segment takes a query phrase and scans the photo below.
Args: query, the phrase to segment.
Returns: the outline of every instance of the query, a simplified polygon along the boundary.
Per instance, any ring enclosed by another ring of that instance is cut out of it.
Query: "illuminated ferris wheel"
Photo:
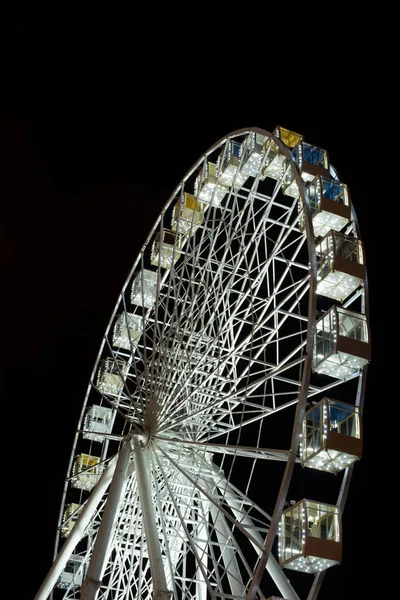
[[[188,172],[166,203],[134,263],[108,324],[89,384],[73,446],[60,512],[54,563],[34,600],[49,598],[194,600],[280,597],[290,600],[317,598],[325,571],[342,562],[341,518],[353,468],[362,453],[361,420],[370,347],[365,256],[355,213],[348,191],[322,149],[305,142],[301,135],[278,126],[272,133],[256,128],[234,131],[211,147]],[[292,498],[305,471],[312,474],[305,497]],[[304,597],[304,581],[310,590]]]

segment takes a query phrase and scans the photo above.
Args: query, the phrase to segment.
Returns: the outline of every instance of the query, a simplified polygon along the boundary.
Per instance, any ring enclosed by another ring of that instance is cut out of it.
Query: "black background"
[[[378,271],[377,205],[378,175],[374,168],[380,146],[374,133],[382,122],[374,94],[383,77],[374,68],[375,49],[361,35],[356,44],[352,27],[341,24],[341,53],[329,55],[329,46],[317,51],[305,33],[291,44],[281,30],[275,37],[273,24],[256,26],[257,15],[228,22],[212,19],[207,11],[179,22],[172,13],[122,10],[91,14],[33,14],[11,19],[4,33],[3,101],[8,101],[0,127],[0,168],[2,303],[2,341],[3,525],[6,535],[7,571],[13,598],[32,600],[51,564],[55,531],[63,485],[76,425],[100,341],[119,292],[148,231],[176,185],[202,153],[222,137],[239,128],[255,126],[272,131],[277,124],[303,134],[305,141],[327,149],[331,161],[350,190],[366,250],[370,292],[373,360],[369,368],[364,419],[364,458],[357,464],[344,515],[344,564],[332,570],[320,599],[357,598],[364,587],[367,570],[378,556],[376,511],[383,505],[374,450],[376,439],[371,407],[376,403],[379,361],[382,357],[383,338],[378,328],[376,302],[382,288]],[[369,585],[377,590],[377,575],[368,570]]]

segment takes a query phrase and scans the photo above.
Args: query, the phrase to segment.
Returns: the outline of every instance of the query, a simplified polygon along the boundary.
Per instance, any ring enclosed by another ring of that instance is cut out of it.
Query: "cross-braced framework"
[[[314,352],[317,310],[317,261],[311,209],[305,180],[292,152],[277,136],[263,130],[239,130],[219,141],[195,164],[168,200],[141,250],[117,302],[96,361],[75,439],[62,503],[56,545],[58,569],[36,598],[44,598],[55,583],[54,598],[144,599],[163,598],[194,600],[264,597],[278,593],[295,600],[300,597],[277,562],[275,539],[279,520],[299,457],[298,448],[306,403],[340,387],[362,407],[366,367],[352,371],[344,378],[334,378],[313,372],[311,361]],[[365,285],[361,286],[345,306],[365,311]],[[338,502],[343,506],[351,472],[349,467],[339,482]],[[119,486],[113,484],[122,448],[128,448]],[[100,563],[96,546],[104,521],[109,522]],[[359,237],[355,218],[350,220],[345,233]],[[322,575],[318,574],[309,596],[316,599]],[[72,469],[79,453],[85,453],[78,474]],[[107,503],[116,507],[110,518],[104,518]]]

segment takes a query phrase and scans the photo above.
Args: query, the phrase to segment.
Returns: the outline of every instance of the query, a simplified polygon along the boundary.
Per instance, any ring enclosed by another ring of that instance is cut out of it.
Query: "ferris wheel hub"
[[[151,427],[145,426],[143,430],[141,432],[137,433],[132,436],[132,440],[137,439],[140,445],[144,448],[144,447],[148,447],[150,445],[154,442],[155,433],[155,429]]]

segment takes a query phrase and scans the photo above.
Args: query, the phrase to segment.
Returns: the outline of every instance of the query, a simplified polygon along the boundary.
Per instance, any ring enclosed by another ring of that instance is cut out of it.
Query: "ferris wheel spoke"
[[[121,591],[127,588],[131,588],[133,582],[141,581],[146,576],[146,569],[143,571],[143,555],[136,551],[139,557],[136,567],[138,570],[138,579],[136,579],[136,574],[134,564],[131,559],[132,555],[139,544],[142,550],[141,539],[142,529],[139,501],[134,475],[128,483],[125,501],[121,509],[118,521],[118,528],[120,535],[114,539],[114,551],[119,558],[117,565],[116,560],[109,566],[117,579],[116,589]]]
[[[176,571],[180,558],[182,550],[186,540],[186,534],[179,515],[175,514],[175,510],[170,499],[168,487],[164,485],[162,489],[156,476],[154,482],[159,519],[162,523],[162,530],[164,538],[164,542],[166,559],[165,564],[167,587],[172,590],[175,597],[177,593],[177,583],[174,575]],[[154,469],[154,459],[152,459],[153,469]],[[176,491],[174,496],[177,497]]]
[[[247,582],[243,582],[239,565],[239,558],[246,571],[249,580],[251,579],[252,573],[251,568],[246,559],[234,535],[232,535],[232,531],[224,516],[212,505],[210,508],[210,514],[213,521],[218,543],[222,550],[222,558],[228,578],[231,591],[234,596],[242,597],[245,591]]]
[[[175,512],[179,519],[182,528],[185,533],[185,542],[190,548],[195,558],[196,564],[201,573],[203,580],[207,585],[208,590],[212,598],[216,600],[216,596],[214,594],[213,589],[209,581],[207,572],[199,554],[199,549],[195,543],[188,528],[187,521],[184,515],[182,515],[180,507],[175,499],[175,495],[170,485],[168,476],[164,472],[164,477],[165,485],[168,490]],[[156,453],[155,455],[155,459],[159,469],[163,474],[164,470],[163,466]],[[187,478],[183,470],[180,472]],[[194,575],[191,580],[192,582],[194,579]]]
[[[202,407],[187,414],[173,418],[181,408],[181,403],[174,407],[170,405],[170,417],[165,425],[159,423],[158,430],[159,433],[178,425],[182,426],[186,422],[205,414],[212,412],[215,418],[215,411],[220,407],[223,411],[224,404],[228,401],[236,402],[237,405],[240,402],[246,403],[245,399],[241,397],[242,391],[238,392],[234,391],[203,405]],[[246,387],[245,390],[247,394],[252,393],[269,380],[281,373],[304,361],[304,357],[302,356],[293,361],[279,366],[279,368],[270,371],[265,375]],[[257,418],[262,418],[271,410],[266,407],[260,406],[261,415]],[[223,415],[227,415],[224,410]],[[186,400],[182,405],[186,404]]]
[[[250,336],[254,336],[257,331],[262,329],[262,328],[268,321],[274,313],[270,314],[267,314],[262,321],[259,317],[259,323],[254,332],[251,333]],[[280,301],[279,307],[285,305],[285,301],[286,303],[292,295],[298,293],[297,287],[288,295]],[[246,345],[247,340],[246,339],[237,346],[236,352],[240,352],[241,348]],[[227,322],[228,326],[233,320],[234,316],[233,314]],[[273,331],[272,329],[272,333],[276,333],[277,329],[276,325]],[[306,293],[307,289],[305,285],[303,293]],[[295,301],[291,308],[296,305]],[[307,279],[306,281],[299,284],[307,283]],[[264,309],[264,313],[267,311]],[[240,328],[239,331],[240,334]]]
[[[225,360],[218,365],[219,368],[227,364],[228,359],[231,359],[237,355],[243,360],[243,354],[240,353],[245,346],[246,340],[244,342],[237,345],[236,350],[226,357]],[[272,333],[276,333],[278,329],[284,322],[289,316],[293,316],[291,312],[285,311],[283,317],[273,331],[267,338],[260,346],[261,350],[270,342],[272,337]],[[290,355],[286,357],[285,362],[295,354],[300,348],[304,347],[305,343],[304,341],[297,350],[296,347]],[[207,383],[213,373],[204,379],[203,384]],[[279,306],[283,304],[288,299],[284,299],[281,303],[276,310],[279,310]],[[265,317],[267,321],[270,317],[269,315]],[[299,291],[295,290],[295,292],[291,292],[290,295]],[[254,353],[254,357],[257,358],[257,353]],[[245,370],[242,376],[246,374]],[[296,319],[301,317],[295,316]],[[300,337],[302,333],[300,330]],[[258,328],[261,328],[261,324]],[[302,291],[301,295],[304,293]],[[295,306],[296,302],[293,304]]]
[[[297,305],[299,297],[308,291],[305,285],[301,292],[301,287],[297,287],[292,291],[269,313],[259,315],[259,320],[257,325],[249,336],[248,342],[252,342],[250,346],[251,350],[257,350],[257,340],[256,335],[260,331],[262,342],[257,352],[252,353],[252,361],[256,360],[264,349],[271,343],[276,342],[276,335],[288,316],[303,320],[300,316],[290,311],[283,311],[279,306],[283,306],[292,295],[297,294],[297,298],[291,306],[292,310]],[[278,314],[285,314],[285,318],[280,320],[275,320],[273,329],[265,325]],[[280,341],[299,335],[302,337],[301,332],[292,333],[287,336],[280,336]],[[242,342],[238,342],[236,352],[239,352],[246,347],[246,339]],[[304,343],[300,343],[300,348],[304,347]],[[262,334],[265,329],[265,335]],[[286,356],[286,360],[290,359]]]
[[[264,269],[267,269],[271,258],[266,260],[266,262],[263,270],[259,271],[257,275],[258,285],[258,289],[257,286],[253,292],[253,286],[247,287],[247,291],[244,295],[241,300],[243,303],[246,299],[247,295],[251,295],[256,294],[264,276]],[[254,240],[252,238],[244,249],[240,258],[236,261],[235,270],[236,271],[245,259]],[[272,258],[276,252],[276,249],[269,252]],[[257,256],[256,247],[253,250],[253,256]],[[257,228],[261,228],[262,223],[261,221]],[[263,239],[265,234],[261,235],[261,240]],[[254,238],[257,232],[253,233],[253,238]],[[224,294],[221,294],[221,298],[224,298]],[[235,310],[231,312],[235,313]]]
[[[222,548],[222,561],[225,566],[224,568],[226,575],[230,581],[231,589],[238,589],[238,585],[243,586],[239,570],[236,568],[232,569],[232,562],[227,560],[227,556],[232,556],[232,551],[238,549],[237,543],[230,530],[225,518],[219,509],[214,511],[215,506],[210,505],[210,515],[219,515],[219,522],[215,519],[211,529],[214,530]],[[214,566],[209,576],[216,576],[219,582],[218,573],[220,567],[221,559],[217,560],[213,551],[213,544],[209,548],[208,560],[210,560]],[[248,572],[251,573],[250,568],[241,553],[239,551],[238,555],[242,558]],[[210,481],[203,480],[204,486],[211,491]],[[205,530],[205,523],[206,521],[203,510],[203,521],[200,529]],[[196,544],[199,545],[199,530],[196,535],[197,540]],[[207,546],[203,545],[203,557]],[[205,501],[203,500],[201,505],[204,507]],[[169,480],[166,473],[165,481]],[[208,562],[203,560],[205,566]],[[226,532],[224,537],[222,532]],[[187,479],[187,474],[184,478]],[[171,496],[173,495],[171,490]],[[209,504],[207,499],[207,505]],[[236,564],[236,560],[233,562]]]
[[[252,539],[252,535],[245,529],[241,526],[239,522],[234,519],[222,506],[215,498],[208,493],[207,489],[207,485],[200,485],[199,480],[203,479],[198,477],[197,479],[193,478],[187,470],[186,470],[165,451],[161,445],[157,445],[158,449],[162,455],[166,457],[171,464],[185,477],[198,492],[202,494],[213,504],[221,511],[225,514],[226,518],[238,528],[244,535],[250,539]]]
[[[238,490],[226,479],[219,479],[216,483],[226,499],[227,504],[228,504],[238,520],[248,527],[252,529],[254,536],[257,540],[259,545],[263,543],[263,535],[255,528],[251,517],[248,511],[243,511],[243,500]],[[300,600],[298,596],[272,554],[271,554],[267,563],[266,568],[272,578],[280,591],[286,595],[297,600]],[[259,546],[253,545],[254,550],[258,555],[259,551]]]
[[[318,387],[314,385],[310,386],[310,391],[308,395],[310,398],[318,394],[323,394],[328,391],[339,386],[342,386],[346,381],[338,379],[331,382],[323,386]],[[360,375],[357,371],[347,378],[348,382],[352,380],[359,379]]]
[[[192,446],[204,449],[204,451],[229,455],[235,455],[247,458],[258,458],[268,460],[286,461],[287,457],[288,451],[258,447],[252,447],[240,445],[218,444],[198,441],[187,439],[179,439],[171,437],[165,437],[158,435],[157,439],[161,441],[165,441],[169,443],[174,443],[179,445],[183,444],[187,446]]]

